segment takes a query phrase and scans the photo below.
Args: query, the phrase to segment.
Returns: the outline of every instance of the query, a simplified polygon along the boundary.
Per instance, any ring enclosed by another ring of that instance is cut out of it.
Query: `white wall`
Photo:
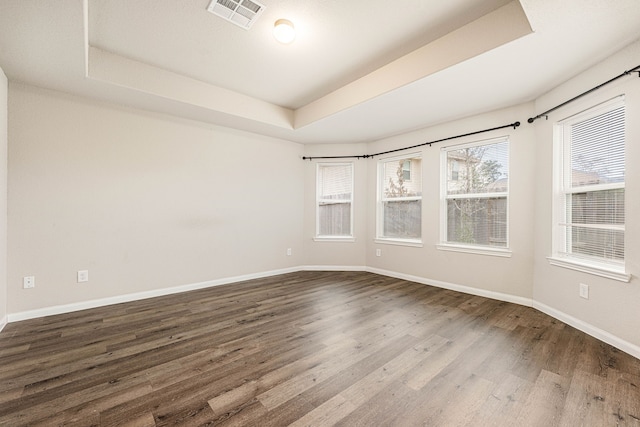
[[[334,161],[354,161],[354,191],[353,200],[354,230],[353,230],[355,241],[315,241],[316,225],[315,211],[316,195],[316,168],[318,162],[331,162],[335,160],[322,160],[304,161],[305,202],[304,237],[305,265],[314,268],[321,268],[325,269],[335,267],[345,269],[354,267],[363,269],[366,263],[366,250],[368,238],[366,223],[368,214],[367,195],[367,174],[369,162],[365,160],[346,159]],[[338,156],[342,155],[365,154],[367,149],[366,144],[318,144],[305,146],[305,156]]]
[[[344,265],[364,265],[368,270],[526,304],[530,304],[549,314],[640,358],[640,280],[640,168],[634,166],[640,163],[640,81],[637,74],[625,77],[550,115],[549,120],[541,119],[532,124],[526,123],[527,119],[640,64],[640,40],[592,69],[586,71],[533,102],[369,143],[366,147],[305,146],[305,154],[338,155],[372,153],[395,149],[518,121],[522,124],[517,130],[507,129],[437,144],[419,149],[423,159],[423,217],[422,230],[423,248],[375,243],[377,159],[360,160],[355,163],[365,172],[356,175],[356,200],[366,200],[365,215],[356,215],[356,230],[360,221],[366,221],[366,233],[359,232],[359,241],[366,240],[364,262],[360,257],[361,246],[354,245],[337,252],[337,245],[308,244],[307,264],[340,264],[335,258],[345,259]],[[626,271],[632,275],[631,283],[625,283],[550,265],[546,258],[551,255],[552,150],[554,122],[623,93],[626,97],[627,116],[626,179]],[[440,149],[451,144],[459,144],[508,134],[510,142],[510,173],[509,222],[511,259],[438,250],[440,219],[439,203]],[[305,216],[305,239],[310,235],[315,214],[312,207],[315,177],[313,165],[307,165],[305,177],[307,193]],[[590,298],[586,300],[579,297],[579,282],[590,285]],[[381,249],[381,257],[375,256],[376,249]]]
[[[9,86],[9,223],[8,309],[11,314],[122,295],[163,289],[219,279],[283,270],[302,264],[303,190],[302,146],[295,143],[100,103],[11,82]],[[22,290],[22,276],[35,275],[36,288]],[[76,284],[76,272],[83,269],[89,269],[89,283]],[[286,248],[292,248],[293,256],[286,256]]]
[[[548,120],[542,119],[536,121],[536,158],[538,178],[536,182],[536,206],[535,225],[534,298],[539,308],[562,319],[577,322],[580,328],[609,342],[623,341],[632,346],[620,345],[624,349],[640,355],[640,282],[637,277],[640,272],[640,170],[637,166],[640,162],[640,80],[636,74],[623,78],[550,114]],[[553,123],[621,94],[625,94],[627,115],[626,128],[626,183],[625,198],[626,210],[625,253],[627,272],[633,275],[630,284],[550,265],[545,257],[551,256]],[[597,66],[584,72],[537,100],[536,111],[540,113],[640,64],[640,42],[636,42]],[[579,283],[590,285],[590,298],[586,300],[579,297]]]
[[[7,134],[8,106],[8,81],[2,69],[0,67],[0,331],[7,322],[7,224],[7,152],[8,138]]]
[[[533,305],[635,355],[639,355],[640,293],[640,169],[631,166],[640,162],[640,83],[634,74],[530,125],[525,120],[640,63],[640,41],[533,102],[365,144],[343,145],[318,144],[308,146],[154,114],[118,107],[13,83],[9,85],[8,314],[218,279],[311,266],[367,269],[444,286],[458,286],[471,292]],[[628,272],[634,276],[629,284],[549,265],[546,258],[551,254],[552,122],[621,93],[627,96],[627,211],[626,248]],[[409,247],[375,243],[376,159],[355,160],[354,224],[355,242],[315,242],[315,161],[301,161],[300,156],[365,154],[398,148],[518,121],[520,126],[421,148],[423,175],[423,247]],[[438,250],[440,219],[440,148],[499,136],[510,136],[510,259]],[[36,289],[21,290],[22,276],[36,275]],[[86,284],[76,284],[76,270],[89,269],[90,281]],[[579,299],[578,283],[590,284],[590,300]],[[286,248],[293,249],[293,256],[286,256]]]
[[[410,247],[375,243],[376,165],[379,158],[370,161],[368,181],[368,210],[370,214],[368,228],[367,265],[372,268],[399,273],[420,278],[426,282],[469,287],[488,295],[494,293],[508,299],[518,301],[530,299],[532,295],[533,199],[531,192],[536,175],[535,166],[531,160],[534,156],[534,130],[525,124],[515,129],[509,128],[426,146],[421,148],[423,173],[422,234],[423,247]],[[513,255],[509,258],[445,251],[435,248],[440,241],[440,157],[441,149],[448,146],[505,136],[509,137],[510,144],[509,245]],[[378,152],[417,144],[515,122],[532,113],[533,104],[525,104],[520,106],[445,124],[372,143],[370,148],[371,152]],[[381,249],[381,257],[375,256],[376,249]]]
[[[377,161],[384,157],[356,160],[355,192],[356,206],[355,224],[357,244],[316,242],[310,241],[314,228],[315,162],[307,162],[306,173],[305,234],[308,265],[334,265],[363,266],[372,270],[445,286],[468,287],[474,292],[502,297],[506,299],[525,303],[531,300],[533,280],[533,221],[534,199],[531,192],[536,178],[535,166],[532,161],[535,153],[535,135],[533,127],[525,124],[516,129],[510,128],[422,148],[393,154],[389,156],[419,151],[422,155],[423,197],[422,233],[423,247],[412,247],[375,243],[376,223]],[[444,251],[436,249],[440,237],[440,149],[449,145],[488,139],[508,135],[511,143],[510,162],[510,247],[513,255],[509,258]],[[413,145],[442,138],[515,122],[532,115],[533,103],[490,113],[370,143],[364,146],[306,145],[305,156],[369,154]],[[381,257],[375,256],[376,249],[381,249]]]

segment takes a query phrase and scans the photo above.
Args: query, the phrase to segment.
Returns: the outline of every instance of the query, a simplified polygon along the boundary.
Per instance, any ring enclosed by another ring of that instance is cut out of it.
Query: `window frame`
[[[510,178],[511,162],[511,143],[508,135],[487,139],[441,147],[440,161],[440,241],[435,247],[440,250],[501,257],[512,257],[510,246],[510,194],[511,184],[510,179],[505,192],[492,192],[448,195],[448,189],[449,180],[459,183],[459,179],[454,180],[448,166],[448,152],[468,148],[491,145],[506,142],[508,146],[507,155],[509,166],[507,173]],[[448,240],[448,200],[464,198],[478,199],[492,199],[505,197],[506,203],[506,227],[505,231],[506,243],[505,247],[500,247],[476,244],[466,244]]]
[[[577,123],[605,114],[621,107],[625,107],[625,116],[624,120],[625,130],[625,166],[626,164],[626,127],[628,120],[624,94],[592,106],[562,119],[555,123],[553,127],[553,192],[552,215],[552,255],[547,258],[551,265],[562,267],[629,283],[631,275],[626,273],[626,249],[624,261],[619,262],[603,259],[599,261],[596,257],[582,256],[566,251],[567,245],[567,240],[571,238],[567,220],[567,207],[568,199],[567,195],[579,193],[620,189],[624,189],[626,198],[626,181],[614,183],[591,184],[578,187],[572,187],[571,142],[570,136],[566,133],[566,129]],[[625,224],[621,231],[626,231],[626,215]],[[598,228],[606,229],[604,225]]]
[[[314,241],[322,241],[355,242],[354,227],[354,194],[355,172],[355,166],[353,161],[349,162],[318,162],[316,165],[316,184],[315,207],[315,230]],[[320,234],[320,203],[324,200],[329,200],[334,203],[350,203],[350,234],[346,235],[330,235]],[[321,199],[322,189],[322,185],[320,171],[322,167],[329,167],[332,166],[349,166],[351,170],[350,199]]]
[[[377,243],[415,247],[423,247],[422,236],[422,220],[423,216],[422,205],[423,198],[422,193],[423,182],[420,182],[420,196],[414,196],[390,198],[384,196],[385,183],[384,164],[390,162],[411,161],[411,159],[420,159],[422,164],[422,152],[413,152],[402,155],[382,158],[378,160],[377,169],[376,211],[376,238],[373,240]],[[384,237],[384,203],[390,201],[420,201],[420,231],[420,238]],[[409,166],[410,172],[413,178],[412,166]],[[404,173],[404,162],[403,164],[403,175]],[[407,180],[412,182],[414,180]]]

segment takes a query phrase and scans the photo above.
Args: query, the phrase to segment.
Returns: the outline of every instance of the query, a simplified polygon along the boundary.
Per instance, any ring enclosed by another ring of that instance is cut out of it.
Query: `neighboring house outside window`
[[[554,203],[553,256],[549,259],[552,264],[585,271],[628,282],[629,278],[625,273],[625,109],[623,97],[619,97],[558,122],[554,128],[554,167],[555,171],[554,182],[555,194]]]
[[[378,181],[377,239],[381,241],[393,241],[408,244],[421,244],[421,229],[422,217],[421,213],[422,197],[422,159],[417,153],[408,156],[389,158],[380,160],[378,164]]]
[[[316,239],[329,238],[344,239],[353,237],[353,163],[317,163],[316,217]]]
[[[451,176],[451,181],[458,181],[459,177],[459,164],[457,160],[453,159],[452,159],[450,164]]]
[[[402,172],[404,181],[411,181],[411,161],[409,160],[404,160],[402,166]]]
[[[467,247],[472,252],[487,252],[505,256],[508,246],[509,143],[507,137],[448,147],[441,149],[441,180],[442,184],[441,197],[441,242],[440,249],[462,250]]]

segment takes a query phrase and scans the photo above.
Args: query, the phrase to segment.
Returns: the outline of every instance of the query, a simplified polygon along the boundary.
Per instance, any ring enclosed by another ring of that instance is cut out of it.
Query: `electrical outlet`
[[[376,256],[379,257],[381,256],[381,249],[376,249]]]
[[[25,276],[23,279],[23,288],[25,289],[34,288],[35,286],[35,277],[33,276]]]
[[[579,293],[580,297],[584,298],[585,299],[589,299],[589,286],[586,284],[580,283]]]
[[[286,256],[291,256],[292,254],[292,250],[291,248],[287,248],[286,254],[288,255]]]
[[[88,270],[81,270],[77,272],[77,281],[78,283],[87,282],[89,281]]]

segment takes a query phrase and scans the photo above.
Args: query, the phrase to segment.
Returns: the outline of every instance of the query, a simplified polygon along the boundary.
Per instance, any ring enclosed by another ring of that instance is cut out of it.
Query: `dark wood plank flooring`
[[[640,361],[534,309],[363,272],[301,272],[180,294],[9,324],[0,335],[0,425],[5,426],[157,426],[180,425],[260,426],[610,426],[640,426]]]

